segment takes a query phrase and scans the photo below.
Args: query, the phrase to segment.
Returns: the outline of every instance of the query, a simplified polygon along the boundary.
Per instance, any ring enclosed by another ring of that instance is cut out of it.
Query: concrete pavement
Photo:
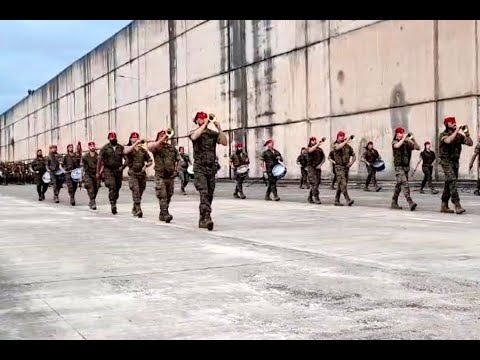
[[[120,196],[119,215],[110,214],[106,187],[101,187],[97,212],[88,209],[85,189],[78,193],[76,207],[69,206],[66,189],[62,189],[60,204],[54,204],[50,189],[45,202],[37,202],[34,185],[0,187],[0,339],[384,339],[480,339],[480,249],[479,240],[480,198],[463,191],[460,198],[467,211],[464,215],[439,214],[439,195],[412,193],[419,206],[416,212],[388,210],[392,192],[369,193],[351,189],[351,196],[357,202],[351,207],[333,207],[333,191],[321,188],[322,205],[305,204],[307,191],[292,187],[279,187],[281,202],[263,202],[264,185],[255,185],[245,190],[248,200],[232,199],[233,184],[218,183],[213,207],[214,231],[198,229],[198,197],[191,184],[186,196],[175,193],[171,208],[174,219],[171,224],[159,223],[153,184],[149,183],[144,199],[144,219],[131,218],[131,195],[125,183]]]

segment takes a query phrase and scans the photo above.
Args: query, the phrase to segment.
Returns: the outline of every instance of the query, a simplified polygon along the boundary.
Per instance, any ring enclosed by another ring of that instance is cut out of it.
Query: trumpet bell
[[[172,128],[167,128],[165,132],[167,136],[169,139],[173,137],[175,132],[174,131]]]
[[[355,137],[355,135],[351,135],[350,138],[350,140],[353,140]]]
[[[321,140],[321,142],[325,142],[326,141],[326,137],[323,137]]]
[[[208,115],[209,122],[214,122],[216,121],[215,114],[212,113]]]

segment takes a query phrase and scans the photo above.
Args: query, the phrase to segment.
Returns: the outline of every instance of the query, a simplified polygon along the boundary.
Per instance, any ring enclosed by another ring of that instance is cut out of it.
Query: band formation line
[[[39,202],[44,200],[48,187],[52,185],[54,202],[59,204],[59,192],[66,182],[71,205],[75,206],[75,192],[83,182],[88,193],[90,209],[96,210],[96,197],[102,181],[108,189],[112,215],[117,213],[117,204],[124,169],[128,166],[128,182],[133,202],[132,214],[140,219],[143,215],[141,203],[147,180],[146,169],[154,164],[156,196],[160,207],[159,220],[168,223],[173,220],[169,207],[174,191],[174,180],[178,175],[181,181],[181,192],[185,195],[185,188],[193,176],[194,185],[200,196],[199,213],[199,228],[213,229],[214,224],[211,216],[215,187],[215,176],[220,167],[216,153],[217,145],[227,146],[227,138],[214,114],[198,112],[193,120],[197,127],[188,134],[193,146],[193,164],[181,145],[177,150],[170,142],[174,135],[173,129],[159,130],[155,140],[143,140],[138,133],[132,131],[127,145],[118,144],[116,132],[110,132],[107,137],[108,141],[99,151],[93,141],[88,142],[88,151],[84,155],[79,141],[75,152],[73,144],[67,145],[67,154],[63,156],[58,153],[56,145],[50,145],[48,156],[44,157],[41,149],[37,150],[36,159],[29,165],[22,163],[0,163],[0,183],[36,183]],[[309,190],[307,201],[313,204],[321,204],[319,189],[322,165],[328,160],[332,165],[334,177],[330,189],[337,183],[334,206],[344,206],[340,199],[342,194],[347,206],[354,205],[347,188],[350,168],[356,161],[357,157],[351,145],[355,135],[347,136],[343,131],[339,131],[327,158],[322,148],[326,140],[311,137],[296,160],[301,169],[300,189],[306,185]],[[474,146],[467,125],[457,126],[455,117],[446,117],[444,121],[445,129],[439,136],[439,163],[445,175],[445,182],[441,200],[440,212],[461,214],[466,211],[461,205],[457,187],[460,157],[463,146]],[[412,199],[409,186],[410,165],[412,152],[421,150],[413,134],[397,127],[392,143],[393,161],[396,178],[396,184],[391,203],[391,209],[403,209],[398,203],[399,195],[403,192],[411,212],[418,207]],[[266,186],[265,200],[280,200],[277,188],[277,181],[283,178],[287,172],[281,153],[274,148],[274,141],[270,139],[263,144],[266,148],[260,156],[263,179]],[[245,200],[243,185],[249,171],[249,158],[241,143],[235,143],[235,151],[230,158],[236,183],[233,197]],[[369,191],[370,182],[378,193],[382,188],[377,184],[376,173],[385,169],[385,164],[373,143],[369,140],[361,158],[368,172],[364,190]],[[423,193],[427,184],[433,194],[438,194],[432,183],[433,164],[438,158],[427,140],[411,176],[415,173],[421,162],[424,176],[419,193]],[[480,137],[469,165],[470,172],[477,157],[480,167]],[[480,182],[478,178],[475,194],[479,196]],[[449,200],[455,208],[449,209]]]

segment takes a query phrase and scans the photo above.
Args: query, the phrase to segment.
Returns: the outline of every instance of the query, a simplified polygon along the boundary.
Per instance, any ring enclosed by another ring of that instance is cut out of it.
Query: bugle
[[[414,139],[414,134],[411,132],[410,131],[407,135],[407,139],[408,138],[413,141]]]
[[[210,113],[208,116],[209,122],[215,122],[217,121],[215,115],[216,114]]]
[[[469,137],[470,133],[469,135],[469,129],[467,125],[463,125],[459,128],[461,128],[461,130],[463,130],[466,137]]]
[[[175,132],[174,131],[172,128],[169,128],[165,130],[165,132],[168,138],[171,139],[174,135]]]

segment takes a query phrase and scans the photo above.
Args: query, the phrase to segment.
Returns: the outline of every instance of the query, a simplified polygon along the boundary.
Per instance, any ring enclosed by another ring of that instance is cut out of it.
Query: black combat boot
[[[455,208],[456,215],[457,214],[461,214],[465,212],[466,210],[461,206],[460,202],[458,202],[454,204]]]
[[[70,202],[71,206],[75,206],[76,205],[74,196],[70,196]]]
[[[165,212],[165,221],[166,223],[170,223],[173,219],[173,216],[169,213],[168,208]]]
[[[398,205],[398,198],[393,197],[392,199],[391,208],[391,209],[395,209],[400,210],[402,209],[402,207]]]
[[[58,195],[54,195],[54,201],[55,203],[59,203],[59,199]]]
[[[243,192],[244,191],[240,191],[240,198],[242,199],[246,199],[246,197]]]
[[[237,192],[234,192],[233,195],[233,197],[239,199],[240,197]]]
[[[313,199],[311,194],[310,193],[307,199],[308,202],[312,204],[314,203]]]
[[[95,200],[91,200],[91,204],[90,208],[93,210],[96,210],[97,209],[96,205],[96,201]]]
[[[352,206],[354,204],[354,200],[353,200],[349,198],[348,197],[347,204],[348,206]]]
[[[211,218],[210,214],[206,213],[204,219],[205,217],[205,221],[206,227],[209,231],[213,230],[214,224]]]
[[[115,214],[113,215],[117,214],[117,212],[116,201],[112,201],[110,202],[111,204],[111,210],[112,214]]]
[[[199,218],[199,228],[207,228],[207,225],[205,219],[205,217],[202,213]]]
[[[340,201],[341,190],[337,190],[334,203],[335,206],[343,206],[343,205]]]
[[[267,191],[264,199],[267,201],[271,201],[272,199],[270,197],[270,193],[271,192]]]
[[[375,191],[378,192],[383,188],[379,186],[376,186]]]
[[[316,204],[322,204],[321,199],[320,201],[319,196],[317,196],[313,198],[315,199],[312,201]]]
[[[420,194],[424,194],[425,192],[423,188],[422,187],[419,191]]]
[[[441,205],[441,209],[440,212],[445,213],[454,213],[454,210],[450,209],[448,206],[448,202],[442,201]]]
[[[165,210],[161,210],[159,214],[159,220],[162,221],[166,221]]]
[[[138,203],[134,205],[136,209],[136,211],[134,215],[135,216],[139,218],[142,218],[143,216],[143,211],[142,211],[140,203]]]

